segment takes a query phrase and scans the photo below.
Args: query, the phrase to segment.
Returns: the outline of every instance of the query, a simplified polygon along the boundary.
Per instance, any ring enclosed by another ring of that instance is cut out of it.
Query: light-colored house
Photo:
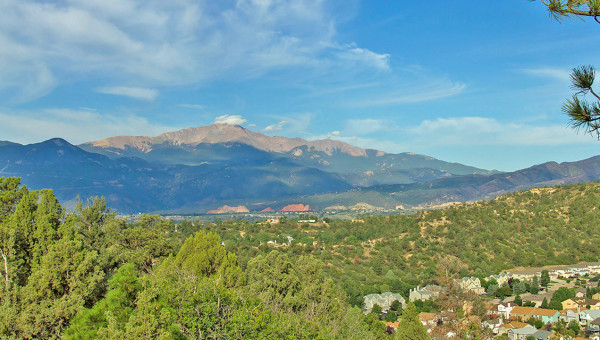
[[[579,321],[579,314],[576,310],[572,309],[564,309],[566,310],[562,310],[560,313],[559,319],[567,322],[568,323],[574,320],[577,321]]]
[[[382,309],[382,311],[388,311],[392,303],[397,300],[399,302],[400,302],[403,308],[406,307],[406,302],[404,298],[401,294],[395,293],[388,292],[380,294],[370,294],[363,297],[363,305],[364,303],[363,312],[370,313],[372,309],[375,304],[379,305]]]
[[[592,294],[592,299],[596,300],[600,300],[600,292],[597,293],[593,295]]]
[[[493,334],[498,335],[499,335],[501,327],[503,326],[503,319],[501,318],[496,318],[498,319],[493,319],[487,320],[482,323],[483,325],[491,330]]]
[[[497,315],[501,317],[506,320],[510,319],[510,315],[511,311],[517,306],[513,303],[509,302],[510,303],[503,304],[499,304],[492,306],[488,312],[489,315]]]
[[[600,317],[598,318],[597,318],[588,324],[587,329],[590,332],[594,334],[600,334]]]
[[[581,310],[579,314],[580,319],[580,323],[586,325],[586,327],[590,323],[596,319],[600,317],[600,310]]]
[[[510,323],[504,324],[499,327],[497,335],[507,334],[509,330],[514,329],[522,328],[528,325],[525,323],[517,321],[511,321]]]
[[[409,301],[414,302],[412,301],[421,300],[423,301],[426,300],[434,299],[438,297],[441,291],[441,287],[434,285],[428,285],[424,287],[417,287],[410,290],[409,297]]]
[[[557,322],[559,318],[560,314],[560,312],[555,310],[539,308],[535,308],[535,309],[531,315],[532,318],[540,320],[545,324],[549,324]]]
[[[462,289],[464,290],[471,291],[477,294],[481,294],[485,293],[485,289],[481,286],[481,282],[479,278],[475,277],[464,277],[456,281],[456,284]]]
[[[590,309],[600,309],[600,301],[598,300],[590,299],[583,297],[582,298],[578,298],[568,299],[562,302],[563,309],[588,309],[588,305]]]
[[[550,331],[542,330],[538,330],[538,331],[532,334],[531,336],[532,336],[537,340],[545,340],[550,339],[550,338],[554,333]]]
[[[504,272],[496,275],[491,275],[487,277],[486,276],[486,281],[494,280],[497,281],[498,285],[501,286],[505,283],[508,283],[509,279],[511,279],[513,274]]]
[[[528,325],[524,326],[526,327],[514,329],[510,329],[507,334],[508,334],[509,339],[516,340],[526,340],[527,337],[532,335],[537,332],[537,330],[534,326]]]

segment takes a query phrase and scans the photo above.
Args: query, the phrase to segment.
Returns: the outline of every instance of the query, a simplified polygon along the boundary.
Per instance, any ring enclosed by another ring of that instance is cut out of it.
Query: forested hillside
[[[242,265],[255,256],[267,253],[274,248],[294,256],[309,254],[327,263],[327,273],[346,289],[353,303],[358,304],[363,295],[374,292],[407,291],[410,287],[429,282],[436,276],[437,257],[455,256],[466,265],[461,274],[466,275],[486,276],[507,269],[522,266],[540,266],[554,264],[572,264],[582,261],[598,261],[600,254],[600,209],[600,182],[582,184],[534,189],[499,197],[490,201],[471,204],[460,204],[441,210],[424,211],[413,215],[362,216],[353,221],[337,220],[309,224],[283,219],[278,223],[251,224],[243,221],[206,224],[200,228],[214,230],[224,239],[228,250],[237,253]],[[294,240],[288,245],[286,236],[291,236]],[[266,245],[269,240],[277,241],[277,244]]]
[[[30,191],[20,185],[17,178],[0,178],[0,328],[0,339],[180,339],[209,338],[214,339],[271,338],[376,338],[384,336],[383,326],[372,317],[363,317],[360,309],[347,306],[343,292],[323,273],[322,264],[312,256],[293,257],[275,252],[255,257],[245,264],[245,271],[239,266],[236,256],[222,247],[220,237],[211,232],[199,231],[185,240],[174,224],[155,216],[143,216],[137,223],[131,224],[116,218],[101,199],[96,199],[88,205],[79,205],[74,213],[65,213],[50,190]]]
[[[455,258],[466,265],[460,274],[481,276],[518,266],[536,266],[598,260],[600,237],[598,218],[600,199],[600,182],[523,191],[476,204],[461,204],[442,210],[427,211],[412,215],[361,216],[352,221],[332,220],[304,223],[284,218],[276,222],[220,221],[214,224],[185,221],[178,225],[157,216],[143,215],[135,224],[118,219],[102,199],[95,199],[66,213],[50,190],[30,191],[15,178],[0,178],[0,336],[7,338],[65,338],[69,339],[108,338],[169,338],[376,338],[385,336],[382,326],[372,315],[364,316],[358,307],[366,293],[393,291],[406,294],[411,287],[439,279],[439,258]]]

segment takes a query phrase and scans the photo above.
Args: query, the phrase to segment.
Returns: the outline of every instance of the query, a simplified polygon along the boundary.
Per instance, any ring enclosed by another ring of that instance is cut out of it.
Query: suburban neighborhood
[[[573,265],[513,270],[480,278],[476,277],[464,277],[453,280],[450,286],[437,285],[433,283],[408,290],[408,302],[421,307],[436,301],[440,305],[444,305],[442,299],[447,299],[446,289],[457,289],[467,294],[478,297],[484,304],[487,311],[477,326],[483,329],[489,339],[534,340],[557,339],[585,339],[600,340],[600,262]],[[364,297],[364,314],[372,313],[375,309],[384,316],[383,320],[389,332],[394,332],[399,325],[398,321],[388,314],[393,313],[391,306],[396,301],[404,308],[407,304],[405,297],[397,293],[388,292],[381,294],[371,294]],[[441,334],[437,329],[448,322],[448,310],[419,311],[419,320],[430,336],[434,339],[453,338],[457,335],[457,331],[449,331]],[[465,304],[460,313],[473,309],[476,306]],[[473,323],[465,322],[463,327],[472,327]]]

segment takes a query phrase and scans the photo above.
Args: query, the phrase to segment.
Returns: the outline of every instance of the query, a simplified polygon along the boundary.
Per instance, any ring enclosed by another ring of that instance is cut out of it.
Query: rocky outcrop
[[[310,211],[310,207],[309,205],[297,204],[290,204],[279,210],[282,212],[301,212]]]
[[[268,207],[264,209],[259,212],[274,212],[275,210],[270,207]]]
[[[214,210],[211,210],[206,213],[209,214],[215,214],[234,213],[248,213],[249,211],[245,206],[229,207],[231,206],[225,205],[221,207]]]

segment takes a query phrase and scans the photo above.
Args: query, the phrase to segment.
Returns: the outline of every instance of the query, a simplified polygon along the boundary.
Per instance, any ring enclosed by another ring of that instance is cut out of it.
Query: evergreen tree
[[[539,281],[537,275],[534,275],[532,281],[530,289],[530,293],[533,294],[538,294],[540,288]]]
[[[541,274],[541,279],[540,281],[541,285],[547,289],[549,284],[551,280],[549,274],[550,273],[546,270],[543,270]]]
[[[431,339],[428,335],[426,330],[421,323],[415,306],[411,301],[404,310],[399,323],[395,336],[396,339],[409,340],[422,340]]]
[[[514,303],[519,306],[521,306],[523,302],[521,296],[519,295],[517,295],[514,300]]]
[[[548,308],[548,302],[546,297],[545,296],[542,302],[540,307],[546,309]]]

